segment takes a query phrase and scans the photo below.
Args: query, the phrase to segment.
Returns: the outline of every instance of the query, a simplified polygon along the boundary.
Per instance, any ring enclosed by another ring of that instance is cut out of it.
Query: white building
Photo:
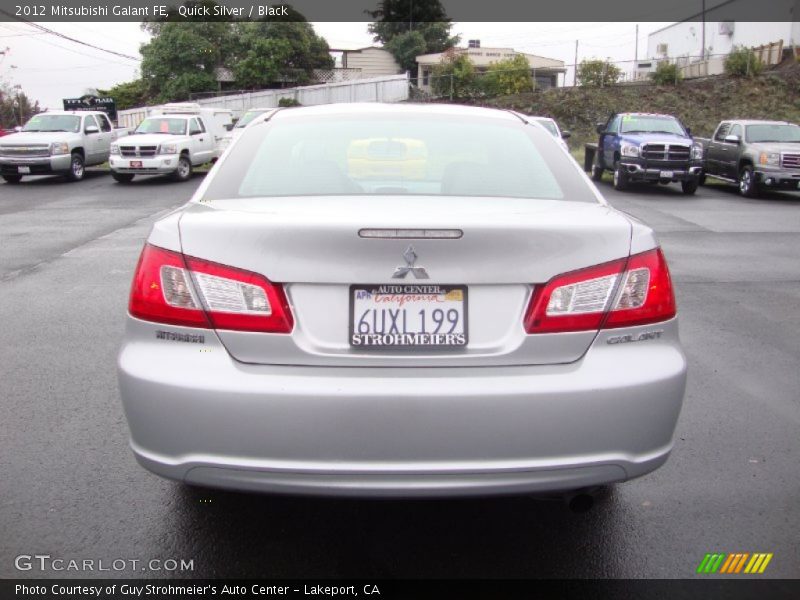
[[[687,21],[672,24],[655,31],[648,36],[646,59],[639,60],[637,66],[639,76],[654,71],[658,62],[667,59],[682,66],[704,61],[708,61],[705,74],[718,74],[723,72],[724,58],[735,46],[758,47],[782,41],[785,49],[800,43],[800,23],[791,21],[781,22],[763,22],[717,21],[713,22]]]
[[[397,62],[392,54],[383,48],[376,46],[369,46],[363,48],[347,50],[331,50],[331,54],[336,58],[337,67],[350,70],[358,70],[360,78],[364,78],[398,74],[403,73],[403,69]],[[335,56],[340,53],[340,56]]]

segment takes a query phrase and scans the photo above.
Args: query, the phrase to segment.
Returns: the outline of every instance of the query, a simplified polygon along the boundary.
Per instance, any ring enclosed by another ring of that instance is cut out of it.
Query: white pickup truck
[[[109,163],[112,176],[117,182],[128,183],[137,175],[171,175],[176,181],[185,181],[191,178],[194,167],[216,161],[222,152],[220,142],[233,125],[232,112],[224,109],[203,108],[196,104],[182,103],[166,105],[152,109],[149,116],[142,121],[131,135],[122,141],[111,145]]]
[[[83,180],[85,167],[104,163],[109,159],[110,145],[120,137],[127,134],[127,130],[115,130],[105,113],[98,111],[48,111],[33,116],[19,132],[0,138],[0,173],[7,183],[18,184],[25,175],[64,174],[69,181]]]

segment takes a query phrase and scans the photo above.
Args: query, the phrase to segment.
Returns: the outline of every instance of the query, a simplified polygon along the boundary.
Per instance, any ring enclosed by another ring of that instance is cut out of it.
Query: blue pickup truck
[[[600,180],[604,171],[613,171],[614,189],[625,190],[634,182],[642,182],[668,184],[672,182],[680,182],[683,193],[692,195],[697,190],[702,169],[703,147],[694,141],[689,131],[678,119],[670,115],[642,113],[617,113],[611,115],[607,122],[597,123],[599,139],[591,165],[592,178],[596,181]]]

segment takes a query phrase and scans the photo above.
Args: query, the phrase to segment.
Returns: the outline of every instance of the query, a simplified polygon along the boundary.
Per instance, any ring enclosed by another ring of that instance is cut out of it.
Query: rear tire
[[[113,179],[119,183],[129,183],[134,179],[134,174],[117,173],[113,172],[111,174]]]
[[[687,195],[691,195],[695,193],[699,185],[699,179],[694,177],[693,179],[681,182],[681,186],[683,193]]]
[[[84,157],[78,152],[73,152],[71,156],[70,168],[66,175],[67,180],[74,182],[81,181],[85,175],[85,166]]]
[[[739,191],[742,196],[750,198],[756,198],[759,194],[759,187],[757,181],[756,183],[752,167],[748,165],[745,165],[740,172],[739,181]]]
[[[613,186],[615,190],[622,191],[628,189],[629,183],[628,175],[621,166],[617,163],[614,170]]]
[[[172,177],[174,181],[183,182],[188,181],[192,176],[192,164],[188,156],[184,154],[180,156],[177,168]]]
[[[4,175],[2,176],[5,181],[10,184],[19,184],[23,176],[10,174],[8,175]]]

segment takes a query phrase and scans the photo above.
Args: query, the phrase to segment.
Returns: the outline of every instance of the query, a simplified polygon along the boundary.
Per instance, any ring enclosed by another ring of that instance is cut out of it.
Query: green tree
[[[442,62],[433,69],[431,86],[434,93],[438,96],[456,99],[470,98],[482,95],[482,92],[474,65],[466,53],[452,53],[442,58]]]
[[[137,79],[132,81],[118,84],[106,90],[97,90],[97,95],[100,96],[114,98],[117,110],[122,110],[142,106],[148,104],[149,98],[146,83],[141,79]]]
[[[375,20],[368,25],[368,30],[373,36],[374,41],[382,43],[394,56],[403,69],[415,73],[417,68],[415,58],[421,54],[441,52],[458,44],[460,37],[451,35],[452,23],[439,0],[382,0],[375,11],[366,11]],[[409,36],[410,33],[417,33],[424,41],[424,47],[420,44],[418,36]]]
[[[621,70],[611,62],[594,58],[596,59],[582,60],[578,67],[577,78],[581,85],[592,86],[604,86],[614,84],[618,82],[622,74]]]
[[[483,88],[487,95],[495,96],[516,94],[530,91],[534,88],[530,65],[524,56],[518,54],[513,57],[492,63],[483,77]]]
[[[0,85],[0,128],[5,129],[10,129],[14,127],[23,125],[35,114],[41,111],[37,100],[33,104],[26,94],[17,88],[13,88],[8,84],[3,81]]]

